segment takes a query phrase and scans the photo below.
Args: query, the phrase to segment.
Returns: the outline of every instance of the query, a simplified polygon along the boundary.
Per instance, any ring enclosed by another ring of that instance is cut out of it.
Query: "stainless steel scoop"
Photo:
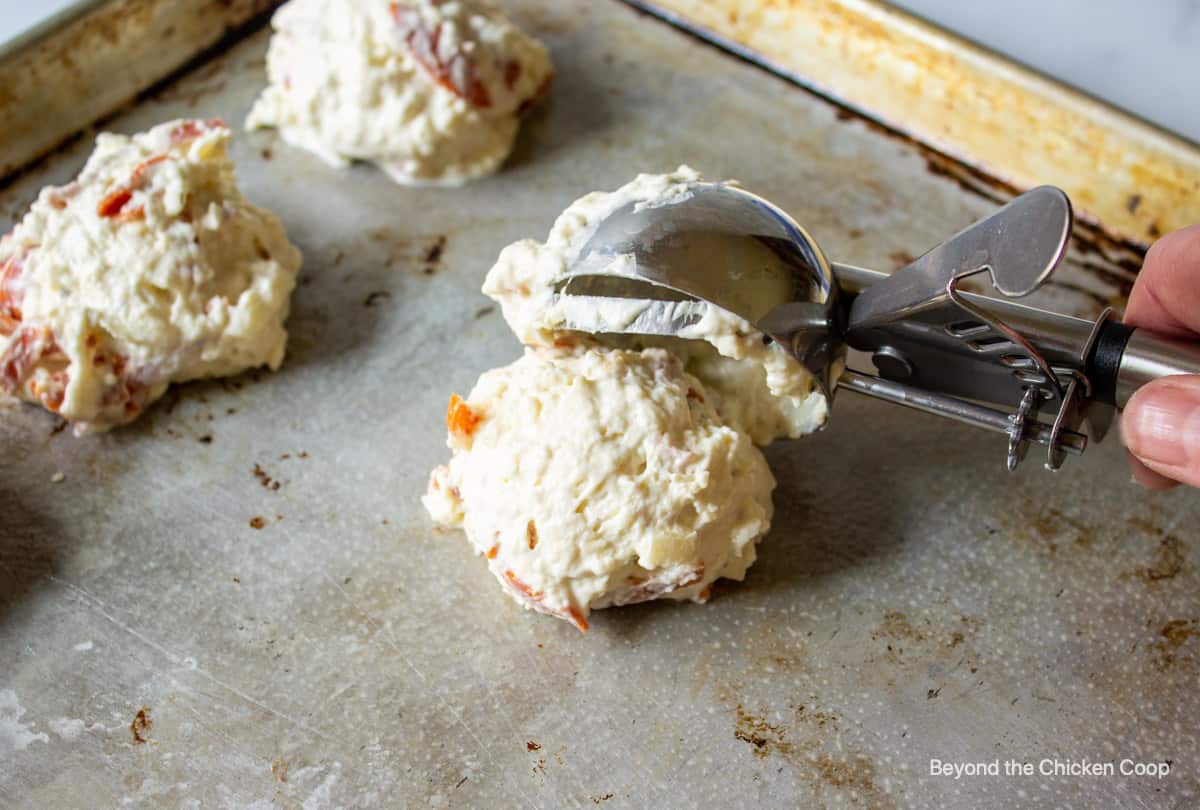
[[[567,327],[581,331],[675,336],[702,318],[707,307],[716,306],[740,316],[789,351],[811,373],[828,397],[839,387],[1008,435],[1007,468],[1015,469],[1030,442],[1047,447],[1047,468],[1058,469],[1066,454],[1080,454],[1086,449],[1085,418],[1095,439],[1102,439],[1114,406],[1120,409],[1141,384],[1168,374],[1200,373],[1200,345],[1168,339],[1114,321],[1108,309],[1092,322],[1010,302],[1034,291],[1051,275],[1066,253],[1073,218],[1070,201],[1062,190],[1047,186],[1030,190],[892,274],[830,263],[812,237],[779,207],[732,184],[696,183],[662,204],[633,203],[604,218],[570,261],[570,272],[556,291],[567,300]],[[1002,299],[962,292],[964,279],[985,274]],[[847,347],[868,353],[875,373],[846,368]],[[637,313],[610,324],[597,315],[616,299],[627,316],[633,303]]]

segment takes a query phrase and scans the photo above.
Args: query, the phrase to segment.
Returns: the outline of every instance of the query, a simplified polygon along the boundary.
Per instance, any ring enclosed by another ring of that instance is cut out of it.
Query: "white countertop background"
[[[1200,144],[1200,0],[894,0],[897,5],[1170,130]],[[72,4],[76,0],[0,0],[0,40],[5,40]]]
[[[1200,0],[891,0],[896,5],[1172,131],[1200,144]]]

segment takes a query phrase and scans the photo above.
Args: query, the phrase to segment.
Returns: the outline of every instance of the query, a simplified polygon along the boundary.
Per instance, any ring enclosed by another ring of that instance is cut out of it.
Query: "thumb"
[[[1159,379],[1140,388],[1126,405],[1120,423],[1122,436],[1129,451],[1148,468],[1165,477],[1200,488],[1200,376],[1179,375]]]

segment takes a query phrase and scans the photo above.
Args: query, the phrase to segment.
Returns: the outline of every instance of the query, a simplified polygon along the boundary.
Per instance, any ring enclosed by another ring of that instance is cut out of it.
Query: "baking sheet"
[[[70,136],[109,115],[176,70],[181,69],[204,50],[237,33],[238,28],[277,5],[276,0],[78,0],[19,36],[0,43],[0,130],[0,179],[5,177],[52,150]]]
[[[430,468],[446,458],[442,414],[449,391],[467,391],[480,371],[516,358],[518,345],[477,287],[501,247],[520,236],[544,237],[553,219],[576,195],[687,161],[712,177],[735,177],[794,212],[836,260],[889,270],[996,206],[929,167],[919,148],[850,118],[822,100],[615,1],[513,2],[515,19],[551,46],[558,74],[551,99],[528,120],[505,172],[461,191],[400,189],[366,166],[337,173],[265,133],[238,133],[232,152],[247,196],[276,210],[306,255],[282,370],[180,387],[130,428],[79,440],[28,406],[0,406],[0,799],[7,806],[400,807],[819,807],[1191,807],[1199,794],[1194,717],[1200,716],[1200,586],[1195,493],[1145,494],[1133,486],[1112,440],[1052,476],[1031,460],[1014,476],[1003,472],[1003,439],[845,395],[827,432],[767,451],[778,480],[776,521],[745,584],[721,587],[710,605],[646,605],[596,613],[588,636],[508,601],[458,533],[434,530],[417,501]],[[263,81],[263,31],[113,120],[109,128],[131,132],[178,115],[220,116],[238,125]],[[1174,762],[1168,778],[930,777],[929,760],[1128,759]],[[1120,297],[1128,269],[1089,270],[1076,252],[1050,302],[1079,313]],[[6,227],[44,184],[70,178],[91,146],[78,142],[0,191]]]

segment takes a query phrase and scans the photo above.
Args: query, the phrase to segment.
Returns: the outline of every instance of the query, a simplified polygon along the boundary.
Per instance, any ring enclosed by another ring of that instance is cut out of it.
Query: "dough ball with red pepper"
[[[522,113],[547,91],[553,74],[546,48],[514,26],[490,0],[292,0],[275,13],[267,60],[268,84],[246,121],[248,127],[277,127],[284,141],[311,151],[337,168],[355,159],[375,163],[398,183],[456,185],[495,171],[511,151]]]
[[[466,400],[453,396],[447,415],[451,461],[433,472],[424,502],[434,519],[443,525],[461,527],[506,592],[526,607],[562,618],[585,631],[589,610],[657,599],[706,601],[713,581],[723,577],[740,580],[754,560],[756,544],[769,528],[775,481],[762,454],[747,435],[722,423],[703,387],[677,357],[661,349],[622,350],[569,339],[556,346],[530,348],[514,364],[484,373]]]
[[[173,382],[232,374],[263,365],[275,368],[281,363],[287,338],[284,323],[301,258],[275,215],[248,202],[238,189],[226,147],[231,133],[221,121],[177,120],[132,136],[103,133],[80,175],[66,186],[45,188],[13,231],[0,239],[0,390],[59,413],[80,432],[103,430],[133,420]]]

